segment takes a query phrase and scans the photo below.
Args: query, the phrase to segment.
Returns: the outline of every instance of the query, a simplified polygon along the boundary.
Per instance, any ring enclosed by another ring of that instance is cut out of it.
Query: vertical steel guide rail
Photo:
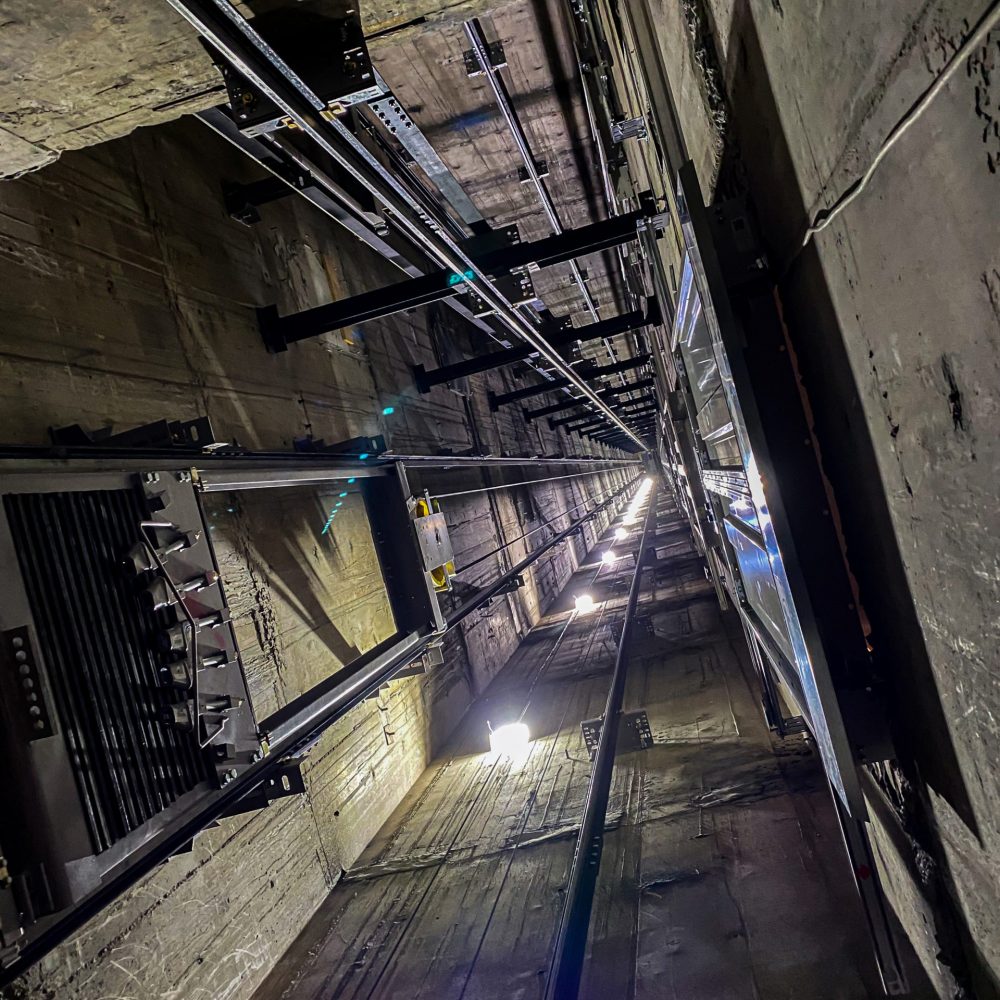
[[[655,520],[658,487],[654,484],[649,494],[647,510],[625,611],[625,616],[603,718],[603,722],[585,799],[582,819],[544,996],[546,1000],[574,1000],[578,997],[589,929],[593,901],[603,848],[606,813],[609,800],[628,665],[628,650],[640,589],[646,539]]]

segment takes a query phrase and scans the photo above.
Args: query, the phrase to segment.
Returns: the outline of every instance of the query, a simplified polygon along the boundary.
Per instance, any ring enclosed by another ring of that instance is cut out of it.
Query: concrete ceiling
[[[140,126],[156,124],[215,105],[224,93],[218,73],[193,31],[164,0],[135,5],[124,0],[70,0],[56,4],[33,0],[12,0],[4,5],[0,36],[4,57],[0,64],[0,176],[9,177],[40,168],[65,152],[124,136]],[[485,0],[456,3],[440,0],[372,1],[361,4],[366,34],[402,39],[434,30],[438,25],[485,13],[502,5]]]
[[[375,64],[489,222],[496,227],[517,222],[523,239],[534,239],[552,232],[534,187],[518,180],[521,158],[484,77],[467,77],[463,55],[469,47],[462,21],[482,16],[487,37],[502,43],[508,63],[503,74],[537,159],[547,161],[549,190],[565,227],[577,226],[607,215],[561,0],[478,0],[462,3],[431,0],[404,3],[369,0],[362,4],[362,20]],[[121,137],[139,127],[159,124],[225,102],[225,92],[219,73],[192,28],[163,0],[145,4],[69,2],[56,5],[17,0],[6,8],[0,41],[6,55],[0,70],[0,92],[6,95],[0,125],[0,175],[11,177],[46,166],[65,152]],[[593,320],[567,264],[536,274],[536,290],[548,308],[581,324]],[[590,290],[606,317],[618,311],[608,257],[585,260]],[[588,346],[587,354],[604,356],[600,343]],[[260,13],[266,0],[252,6]]]

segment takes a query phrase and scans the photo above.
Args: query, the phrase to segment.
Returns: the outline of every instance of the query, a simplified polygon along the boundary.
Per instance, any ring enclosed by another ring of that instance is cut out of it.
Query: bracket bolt
[[[180,471],[176,473],[176,478],[179,483],[190,483],[192,479],[190,471]]]
[[[146,472],[142,474],[142,481],[147,484],[159,483],[159,473],[153,472]]]

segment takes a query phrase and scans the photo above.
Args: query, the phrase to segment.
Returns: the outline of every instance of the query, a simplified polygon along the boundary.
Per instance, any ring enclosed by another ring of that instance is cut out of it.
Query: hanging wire
[[[443,499],[511,488],[568,479],[577,478],[583,476],[592,476],[621,470],[628,467],[623,465],[611,468],[566,475],[491,486],[449,493],[433,493],[434,499]]]
[[[565,625],[558,637],[553,648],[543,661],[535,675],[528,690],[525,705],[517,721],[522,722],[530,706],[534,689],[544,673],[546,668],[560,647],[569,625],[577,618],[579,613],[574,609],[568,617]],[[579,662],[585,665],[589,660],[595,641],[600,632],[604,617],[609,605],[607,601],[603,601],[598,614],[594,620],[587,647]],[[603,560],[590,583],[590,587],[595,583],[604,565]]]
[[[525,705],[517,719],[518,724],[523,721],[531,702],[531,696],[538,681],[549,664],[558,652],[565,636],[570,626],[576,618],[578,613],[575,608],[567,618],[565,623],[548,654],[543,660],[536,671],[528,690]]]
[[[1000,2],[995,2],[983,15],[974,30],[952,56],[931,84],[898,122],[883,141],[871,163],[857,180],[828,208],[820,211],[803,237],[801,246],[805,247],[812,238],[832,223],[836,217],[862,193],[882,161],[896,143],[927,109],[949,80],[1000,19]]]
[[[561,517],[574,512],[591,501],[619,488],[618,486],[612,486],[592,494],[584,500],[577,504],[561,511],[557,514],[541,522],[538,526],[527,531],[479,557],[458,569],[454,575],[458,575],[504,550],[519,541],[524,539],[550,525]]]

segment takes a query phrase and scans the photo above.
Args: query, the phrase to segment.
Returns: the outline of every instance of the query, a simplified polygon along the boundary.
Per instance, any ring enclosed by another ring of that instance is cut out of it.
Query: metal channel
[[[322,118],[323,103],[227,0],[167,0],[231,65],[258,87],[337,163],[370,191],[394,217],[403,231],[443,266],[460,275],[470,275],[466,280],[495,312],[499,321],[518,337],[526,341],[564,375],[605,415],[645,452],[648,447],[578,375],[492,283],[487,275],[448,234],[439,221],[429,219],[401,184],[358,141],[341,121]]]
[[[499,67],[494,67],[489,55],[489,46],[478,17],[464,23],[465,30],[472,46],[472,50],[481,67],[493,93],[498,107],[506,123],[523,161],[528,176],[535,188],[544,211],[554,232],[561,233],[563,229],[557,210],[548,192],[538,168],[524,131],[499,72]],[[577,263],[574,259],[570,265],[574,280],[579,287],[587,307],[595,321],[600,319],[597,309]],[[613,360],[614,356],[609,343],[604,341]]]
[[[611,785],[629,658],[628,649],[640,591],[645,543],[656,518],[658,488],[655,483],[649,494],[647,510],[630,588],[600,735],[585,799],[582,818],[545,992],[545,1000],[574,1000],[578,996],[594,897],[603,847],[605,821]]]
[[[494,67],[489,56],[489,47],[479,19],[475,18],[464,24],[465,29],[475,55],[493,92],[498,108],[506,122],[523,161],[528,176],[535,188],[544,211],[555,233],[561,233],[563,229],[559,215],[537,166],[526,135],[501,76],[499,67]],[[596,322],[601,318],[577,261],[573,259],[569,263],[572,275],[581,292],[587,308]],[[613,363],[617,358],[610,338],[604,338],[603,343],[609,357]],[[620,375],[620,380],[624,385],[624,377]]]
[[[393,135],[410,154],[465,224],[469,226],[486,221],[431,144],[417,127],[397,99],[390,93],[384,98],[371,102],[369,106]]]

